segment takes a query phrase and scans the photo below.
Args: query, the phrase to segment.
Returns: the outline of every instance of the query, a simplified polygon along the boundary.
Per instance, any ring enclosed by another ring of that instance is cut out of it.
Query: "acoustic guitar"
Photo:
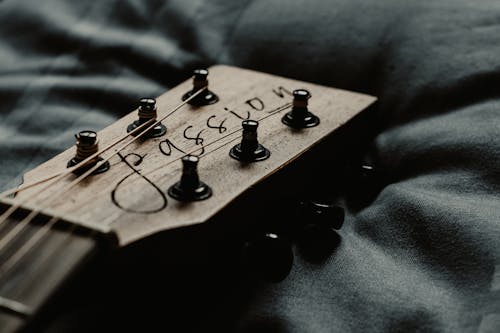
[[[157,98],[141,98],[138,108],[98,133],[87,130],[76,133],[76,145],[25,174],[21,186],[2,193],[0,201],[0,332],[11,332],[32,327],[57,300],[63,286],[69,285],[103,253],[116,252],[145,243],[159,235],[174,235],[172,242],[181,239],[182,230],[203,230],[199,234],[205,248],[225,244],[221,256],[240,257],[248,269],[241,274],[254,274],[272,281],[281,281],[293,267],[292,244],[297,235],[305,234],[304,228],[310,221],[300,212],[306,209],[325,216],[315,234],[320,237],[328,230],[338,229],[343,222],[343,210],[335,205],[300,200],[305,197],[331,195],[345,180],[345,160],[363,144],[370,131],[370,109],[376,97],[228,66],[215,66],[205,70],[196,70],[193,77]],[[187,242],[176,250],[167,244],[170,253],[182,258]],[[160,244],[159,252],[168,252]]]

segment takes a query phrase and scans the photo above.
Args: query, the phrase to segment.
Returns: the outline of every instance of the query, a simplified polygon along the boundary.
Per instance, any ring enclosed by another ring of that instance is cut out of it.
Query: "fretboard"
[[[23,228],[18,228],[29,211],[17,210],[19,211],[0,225],[0,332],[15,332],[30,322],[34,317],[48,302],[60,287],[70,279],[83,265],[97,253],[99,248],[97,235],[91,231],[78,228],[61,220],[48,228],[49,217],[39,216]],[[6,210],[7,206],[3,205],[0,208],[0,214]],[[10,239],[6,243],[5,239]]]

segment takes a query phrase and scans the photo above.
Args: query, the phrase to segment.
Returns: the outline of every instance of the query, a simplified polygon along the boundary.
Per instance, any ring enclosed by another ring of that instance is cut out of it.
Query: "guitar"
[[[343,159],[368,132],[360,132],[360,128],[366,128],[367,109],[377,101],[375,97],[228,66],[215,66],[205,70],[196,70],[192,80],[187,80],[156,99],[143,98],[138,108],[98,133],[91,131],[82,131],[76,135],[76,145],[25,174],[22,186],[2,193],[0,204],[0,331],[11,332],[33,324],[53,301],[61,288],[79,274],[97,254],[108,251],[118,251],[141,244],[156,235],[173,234],[178,230],[193,229],[203,230],[207,238],[211,235],[240,241],[259,235],[265,257],[278,248],[278,256],[284,259],[283,267],[269,275],[272,280],[281,281],[290,269],[294,255],[281,239],[280,232],[289,228],[296,212],[286,204],[304,193],[330,192],[327,174],[340,170]]]

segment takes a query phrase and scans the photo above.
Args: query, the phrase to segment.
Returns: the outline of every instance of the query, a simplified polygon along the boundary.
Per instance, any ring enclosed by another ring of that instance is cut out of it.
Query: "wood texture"
[[[166,136],[136,142],[111,159],[111,168],[108,172],[89,178],[68,193],[58,194],[59,190],[74,178],[70,176],[59,182],[36,201],[30,201],[30,204],[63,217],[67,220],[105,230],[109,227],[117,233],[121,246],[162,230],[205,222],[247,189],[292,161],[306,150],[373,103],[376,99],[370,96],[227,66],[210,67],[209,88],[219,96],[220,101],[215,104],[198,108],[186,105],[163,122],[168,128]],[[272,115],[260,122],[258,134],[260,142],[271,151],[271,157],[266,161],[249,164],[242,164],[228,156],[229,149],[240,140],[241,132],[236,133],[214,144],[210,143],[241,127],[241,118],[260,119],[293,100],[289,92],[301,88],[308,89],[313,96],[309,101],[309,109],[322,119],[319,126],[302,130],[293,130],[281,123],[281,118],[290,108]],[[198,168],[201,179],[213,188],[213,196],[207,200],[185,204],[180,203],[166,195],[167,188],[180,179],[181,167],[180,158],[187,153],[199,148],[203,149],[199,164]],[[24,177],[26,184],[58,171],[65,169],[67,161],[73,157],[75,151],[73,147],[27,173]],[[192,87],[190,79],[156,99],[160,118],[179,104],[182,95]],[[137,112],[133,111],[99,133],[101,147],[124,133],[127,125],[137,118]],[[16,200],[20,200],[30,194],[31,189],[21,193]],[[163,165],[161,169],[153,173],[149,171]]]

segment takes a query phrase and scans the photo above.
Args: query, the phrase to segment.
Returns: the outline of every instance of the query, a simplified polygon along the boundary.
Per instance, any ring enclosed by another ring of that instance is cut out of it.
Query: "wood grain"
[[[372,104],[377,98],[366,95],[312,84],[228,66],[215,66],[210,68],[209,87],[221,100],[215,104],[198,108],[186,105],[164,122],[168,129],[164,137],[139,141],[126,148],[120,155],[128,160],[129,166],[118,155],[111,159],[111,168],[108,172],[89,178],[68,193],[58,194],[59,190],[73,179],[71,175],[60,181],[35,201],[30,201],[30,205],[43,208],[48,214],[57,214],[66,220],[104,230],[110,228],[117,233],[121,246],[163,230],[205,222],[251,186],[271,175]],[[251,119],[259,119],[293,100],[281,87],[290,92],[296,89],[303,88],[310,91],[309,109],[322,119],[319,126],[303,130],[293,130],[281,123],[281,118],[289,109],[277,113],[260,122],[258,135],[259,141],[271,151],[271,157],[266,161],[249,164],[242,164],[228,156],[229,149],[238,142],[241,131],[212,145],[207,144],[223,137],[241,126],[241,119],[233,113],[246,118],[248,111]],[[210,199],[204,201],[182,204],[166,196],[167,189],[180,178],[181,166],[180,158],[187,152],[200,148],[203,144],[205,151],[201,156],[198,169],[202,180],[211,186],[214,194]],[[24,181],[29,183],[66,168],[67,161],[73,157],[75,151],[73,147],[25,174]],[[179,104],[182,95],[192,87],[190,79],[157,98],[159,116],[166,114]],[[137,118],[135,110],[98,133],[102,147],[125,132],[127,125]],[[21,200],[33,190],[28,190],[19,194],[15,200]],[[163,164],[160,170],[151,174],[147,173]],[[182,151],[175,150],[166,140]],[[116,201],[112,200],[113,189]],[[222,124],[223,128],[212,128]],[[140,176],[139,171],[147,180]]]

